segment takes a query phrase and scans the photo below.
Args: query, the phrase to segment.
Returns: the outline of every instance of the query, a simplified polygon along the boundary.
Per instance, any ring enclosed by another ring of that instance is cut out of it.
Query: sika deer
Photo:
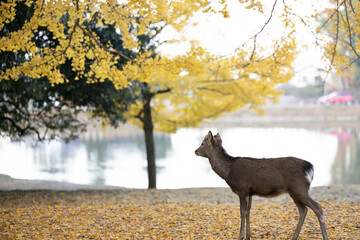
[[[294,240],[298,238],[299,234],[307,213],[307,207],[309,207],[315,212],[320,224],[323,239],[328,239],[322,209],[320,205],[310,197],[308,193],[311,182],[313,178],[314,169],[312,164],[304,160],[293,157],[259,159],[244,157],[233,157],[227,154],[222,145],[222,141],[219,134],[213,136],[210,131],[205,137],[201,145],[195,152],[196,155],[208,158],[212,168],[219,176],[225,180],[235,194],[239,195],[240,203],[240,211],[241,217],[240,234],[239,239],[245,239],[245,220],[246,222],[246,239],[250,239],[250,218],[251,200],[253,195],[265,197],[274,197],[284,193],[288,193],[294,201],[299,211],[299,220],[292,239]]]

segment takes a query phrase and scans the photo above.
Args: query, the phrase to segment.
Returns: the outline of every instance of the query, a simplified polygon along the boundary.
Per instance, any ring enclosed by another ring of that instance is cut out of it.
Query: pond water
[[[67,144],[61,141],[55,141],[48,143],[38,143],[35,147],[33,143],[23,142],[12,142],[7,139],[0,139],[0,173],[9,175],[14,178],[64,181],[82,184],[111,185],[133,188],[147,188],[147,166],[143,136],[141,132],[129,130],[124,131],[120,129],[103,132],[99,130],[92,130],[81,138]],[[223,146],[231,156],[264,157],[271,157],[294,156],[310,161],[315,166],[315,175],[312,186],[319,186],[335,184],[360,184],[360,137],[359,130],[351,128],[321,129],[287,128],[269,127],[265,128],[248,127],[244,128],[233,128],[211,129],[215,135],[219,130],[223,141]],[[219,187],[226,187],[226,183],[213,172],[207,159],[195,156],[194,151],[200,144],[210,128],[198,129],[181,129],[175,134],[155,134],[157,161],[157,188]]]

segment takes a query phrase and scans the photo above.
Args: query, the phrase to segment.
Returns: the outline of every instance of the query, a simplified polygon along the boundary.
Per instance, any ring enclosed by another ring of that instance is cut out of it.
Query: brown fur
[[[300,215],[298,224],[292,239],[297,239],[304,221],[307,211],[308,206],[314,211],[318,218],[320,225],[323,239],[327,239],[326,227],[324,221],[322,210],[320,205],[310,197],[308,193],[312,177],[313,169],[312,164],[304,160],[293,157],[275,158],[268,158],[260,159],[244,157],[233,157],[228,154],[222,146],[222,141],[219,134],[213,136],[210,131],[203,141],[201,145],[195,152],[196,155],[208,158],[212,168],[219,176],[225,180],[235,194],[239,195],[240,203],[241,223],[239,239],[245,239],[245,219],[246,221],[246,239],[250,239],[250,219],[251,199],[253,195],[265,197],[274,197],[287,192],[293,199],[299,210]]]

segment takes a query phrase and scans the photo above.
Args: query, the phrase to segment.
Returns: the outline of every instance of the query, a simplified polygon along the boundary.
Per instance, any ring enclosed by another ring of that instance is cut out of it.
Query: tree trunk
[[[153,125],[151,113],[151,108],[150,104],[152,96],[153,96],[149,91],[145,90],[143,92],[144,101],[143,118],[143,128],[145,136],[145,141],[147,158],[148,168],[148,184],[149,182],[148,188],[151,189],[156,188],[156,174],[155,153],[154,144]]]

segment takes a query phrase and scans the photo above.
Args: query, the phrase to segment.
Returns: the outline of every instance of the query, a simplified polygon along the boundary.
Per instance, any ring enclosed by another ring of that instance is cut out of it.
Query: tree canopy
[[[325,45],[324,49],[326,57],[330,60],[330,67],[334,68],[339,72],[344,70],[354,63],[360,60],[360,5],[359,1],[351,0],[334,0],[331,1],[332,5],[321,13],[320,16],[322,20],[322,24],[319,26],[318,30],[330,37],[330,41]]]
[[[333,4],[331,8],[326,9],[320,16],[320,24],[319,31],[320,31],[328,36],[330,40],[326,46],[325,51],[326,56],[332,64],[330,65],[329,69],[333,68],[337,70],[337,76],[340,76],[343,90],[351,92],[355,97],[359,97],[360,79],[360,26],[359,28],[360,18],[359,14],[360,10],[360,5],[359,1],[349,0],[345,1],[332,1]]]
[[[154,48],[160,43],[154,40],[164,27],[171,27],[179,31],[184,27],[195,12],[219,13],[227,17],[226,1],[221,1],[222,7],[215,9],[210,2],[205,0],[191,1],[127,1],[119,3],[115,1],[77,1],[2,1],[0,9],[1,13],[0,26],[4,29],[13,22],[17,13],[16,7],[20,2],[33,9],[26,20],[17,24],[17,28],[10,31],[4,31],[0,40],[0,50],[2,54],[13,53],[22,54],[23,61],[15,61],[3,68],[0,74],[0,81],[16,80],[26,77],[33,79],[46,78],[52,86],[62,83],[67,83],[72,79],[94,83],[108,81],[112,82],[116,89],[123,89],[136,82],[146,83],[147,88],[152,93],[159,93],[152,100],[155,128],[162,131],[173,132],[179,127],[197,125],[207,118],[216,118],[226,111],[232,111],[245,106],[256,109],[268,99],[275,100],[279,92],[273,89],[275,85],[290,80],[293,74],[291,64],[296,53],[296,41],[292,35],[293,30],[286,31],[282,37],[273,41],[272,49],[263,54],[260,46],[256,46],[256,35],[254,39],[254,44],[237,50],[229,57],[215,56],[199,46],[195,46],[185,54],[170,58],[154,54]],[[121,44],[102,38],[98,31],[111,27],[116,31]],[[263,12],[261,2],[249,1],[242,1],[247,8]],[[137,119],[141,111],[141,104],[136,104],[126,115]],[[71,76],[62,70],[65,63],[72,72]],[[41,38],[44,44],[38,46],[33,38]],[[290,23],[284,18],[284,26]],[[146,35],[148,43],[142,38]]]
[[[67,80],[67,84],[51,84],[46,76],[37,78],[32,78],[23,74],[13,81],[0,81],[0,125],[1,135],[10,137],[14,140],[19,140],[27,136],[35,135],[38,141],[60,137],[69,141],[85,130],[90,118],[100,118],[104,122],[116,126],[125,120],[123,113],[133,101],[130,88],[123,88],[117,91],[112,83],[107,79],[103,82],[87,83],[87,79],[81,78],[76,80],[76,72],[71,68],[72,60],[68,59],[58,66],[60,72]],[[26,6],[22,1],[15,6],[15,15],[13,21],[6,23],[0,32],[1,37],[15,31],[34,15],[33,6]],[[18,66],[28,61],[28,54],[23,51],[5,51],[0,54],[1,63],[0,70],[4,72],[14,66]],[[99,37],[99,42],[112,42],[117,49],[122,49],[122,42],[112,25],[105,24],[106,28],[98,28],[93,22],[89,22],[89,26]],[[38,29],[30,41],[37,47],[47,47],[54,50],[58,44],[52,33],[44,26]],[[127,61],[120,61],[117,67],[119,67]],[[91,64],[91,60],[86,58],[86,64]],[[64,23],[68,18],[64,14]],[[90,70],[86,67],[85,72]]]

